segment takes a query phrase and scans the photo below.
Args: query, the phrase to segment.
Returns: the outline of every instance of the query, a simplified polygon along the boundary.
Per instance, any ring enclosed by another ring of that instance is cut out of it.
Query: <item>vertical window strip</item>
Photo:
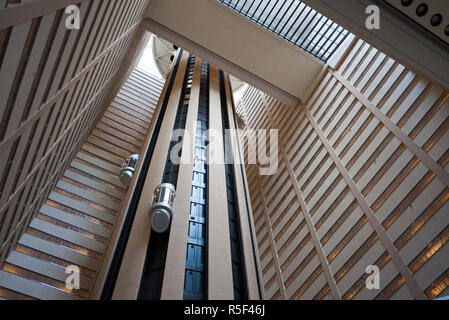
[[[227,111],[227,100],[226,95],[224,73],[220,69],[219,74],[222,119],[223,139],[224,143],[225,165],[226,182],[229,223],[230,240],[231,244],[232,272],[233,276],[234,298],[236,300],[247,300],[246,277],[244,263],[241,237],[238,204],[236,193],[234,165],[232,159],[232,149],[227,138],[226,130],[231,128]]]
[[[195,145],[195,149],[190,208],[186,261],[184,296],[184,300],[203,300],[207,297],[206,293],[207,289],[206,283],[207,257],[207,239],[208,187],[207,147],[206,132],[209,127],[209,66],[207,62],[203,61],[201,68],[200,91]]]

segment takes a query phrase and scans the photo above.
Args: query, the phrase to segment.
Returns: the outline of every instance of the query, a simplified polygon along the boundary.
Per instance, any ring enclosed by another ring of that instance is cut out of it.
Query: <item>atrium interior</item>
[[[433,0],[348,0],[344,3],[322,0],[63,0],[0,0],[0,300],[395,300],[448,299],[449,290],[449,3]]]

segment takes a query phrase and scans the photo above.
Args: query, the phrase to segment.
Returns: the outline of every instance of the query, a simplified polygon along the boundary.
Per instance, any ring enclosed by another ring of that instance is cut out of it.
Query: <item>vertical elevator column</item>
[[[190,97],[188,110],[185,127],[186,132],[183,139],[182,146],[183,151],[181,164],[179,169],[177,187],[177,197],[173,215],[170,238],[168,244],[163,284],[162,286],[161,299],[171,299],[182,300],[184,297],[184,287],[186,267],[187,245],[190,220],[189,218],[191,199],[191,191],[193,186],[194,152],[197,128],[197,122],[200,97],[201,68],[202,64],[201,59],[196,58],[192,76],[188,81],[187,86],[190,87]]]
[[[209,142],[209,148],[208,152],[209,162],[209,179],[208,194],[209,220],[208,231],[209,237],[208,258],[209,262],[208,267],[208,299],[212,300],[219,299],[234,300],[233,278],[231,248],[229,227],[226,178],[226,172],[224,162],[224,145],[222,120],[221,97],[219,78],[219,70],[211,65],[210,70],[210,103],[209,122],[210,130],[215,130],[214,139]]]
[[[145,268],[151,231],[150,220],[150,215],[151,199],[157,186],[162,182],[166,165],[166,161],[170,146],[172,134],[181,99],[185,77],[189,54],[181,50],[176,59],[176,63],[173,67],[162,96],[155,112],[155,117],[158,121],[153,122],[151,132],[158,132],[157,138],[148,171],[144,182],[131,229],[115,286],[112,299],[137,299],[141,288],[142,278]],[[159,130],[155,130],[156,126],[160,126]]]
[[[209,64],[203,60],[201,67],[200,94],[199,101],[196,134],[193,153],[194,153],[194,162],[192,178],[192,184],[187,245],[186,264],[184,294],[184,299],[191,300],[204,300],[207,295],[207,246],[208,196],[207,192],[208,188],[207,139],[206,133],[209,128]]]

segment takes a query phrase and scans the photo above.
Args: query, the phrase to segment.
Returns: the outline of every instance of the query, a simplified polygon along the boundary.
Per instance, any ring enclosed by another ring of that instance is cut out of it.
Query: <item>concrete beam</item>
[[[209,62],[291,106],[296,106],[298,101],[306,101],[324,67],[324,63],[254,23],[215,0],[200,1],[194,0],[152,0],[150,5],[144,25],[147,30],[177,45]]]

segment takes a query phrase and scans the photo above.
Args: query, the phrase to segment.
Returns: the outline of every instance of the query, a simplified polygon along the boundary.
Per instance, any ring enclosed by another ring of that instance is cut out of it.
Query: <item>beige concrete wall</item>
[[[336,67],[328,69],[308,102],[295,108],[290,108],[254,88],[247,90],[237,111],[245,116],[247,128],[279,128],[279,169],[274,176],[260,176],[257,165],[247,166],[247,171],[266,297],[270,299],[427,299],[446,294],[449,275],[447,260],[449,253],[449,201],[449,92],[410,70],[361,40],[357,40]],[[365,285],[366,276],[365,270],[368,265],[377,265],[380,270],[380,289],[368,290]]]

